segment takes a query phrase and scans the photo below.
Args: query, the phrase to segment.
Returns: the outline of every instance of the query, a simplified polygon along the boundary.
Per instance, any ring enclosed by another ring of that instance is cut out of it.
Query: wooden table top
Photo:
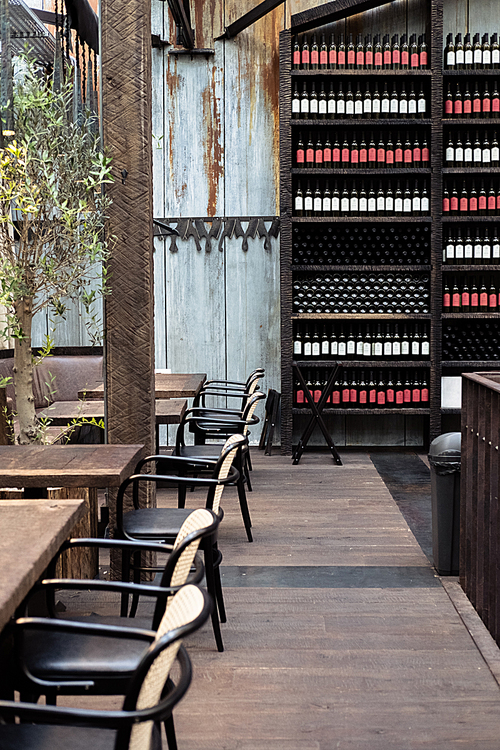
[[[86,512],[86,506],[83,500],[73,499],[69,500],[0,500],[0,568],[4,573],[0,578],[0,630],[3,628],[48,565],[65,539],[69,537],[74,526]]]
[[[18,445],[0,446],[0,487],[49,487],[53,486],[74,487],[96,487],[119,486],[123,480],[132,474],[138,461],[146,454],[144,444],[126,445],[75,444],[71,445]]]
[[[104,418],[104,400],[90,399],[86,401],[56,401],[47,408],[37,411],[38,416],[47,418],[54,425],[66,425],[74,419],[82,418],[99,420]],[[183,399],[155,399],[156,419],[157,424],[179,424],[187,408],[187,401]]]
[[[207,377],[205,373],[195,373],[187,374],[171,373],[171,374],[155,372],[155,399],[193,398],[199,393]],[[104,383],[96,383],[79,392],[79,398],[86,399],[102,399],[104,392]]]

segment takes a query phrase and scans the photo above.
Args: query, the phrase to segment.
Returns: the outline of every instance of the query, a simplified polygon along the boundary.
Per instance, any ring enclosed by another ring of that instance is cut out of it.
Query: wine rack
[[[359,413],[376,418],[386,413],[421,417],[423,443],[441,433],[441,372],[460,374],[460,367],[486,368],[500,358],[500,337],[496,333],[500,315],[500,72],[498,35],[484,36],[473,54],[485,56],[468,68],[462,63],[461,38],[456,37],[458,57],[449,56],[450,36],[443,34],[443,0],[422,0],[426,10],[425,33],[382,35],[368,26],[352,39],[329,36],[336,22],[360,11],[356,0],[345,0],[340,9],[331,4],[292,16],[292,27],[280,34],[280,157],[282,292],[282,449],[291,452],[293,418],[309,412],[293,374],[292,362],[300,367],[316,401],[334,363],[341,365],[324,413],[346,418]],[[401,41],[412,53],[401,66]],[[339,51],[346,55],[340,68]]]

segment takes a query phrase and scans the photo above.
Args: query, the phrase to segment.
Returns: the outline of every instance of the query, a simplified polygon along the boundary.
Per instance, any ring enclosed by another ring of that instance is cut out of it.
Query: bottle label
[[[491,101],[491,108],[492,112],[500,112],[500,97],[493,97]]]
[[[412,402],[415,403],[420,403],[420,389],[418,388],[414,388],[412,391]]]
[[[490,149],[484,148],[482,152],[482,160],[483,164],[490,164],[491,160],[491,151]]]
[[[349,198],[346,197],[341,199],[341,212],[344,213],[349,213]]]
[[[313,209],[313,201],[312,197],[305,197],[304,203],[304,207],[306,211],[314,210]]]
[[[374,63],[376,67],[382,67],[383,59],[382,53],[380,52],[376,52],[374,56]]]
[[[346,162],[348,163],[350,159],[350,152],[349,148],[343,148],[342,151],[342,162]]]
[[[494,196],[488,196],[488,203],[487,201],[488,210],[492,210],[494,211],[496,207],[496,196],[492,195]]]
[[[373,65],[373,51],[368,49],[365,53],[365,64],[367,67]]]
[[[331,402],[335,405],[339,405],[340,401],[340,393],[338,390],[334,390],[332,393]]]
[[[482,259],[484,260],[488,260],[488,262],[491,258],[491,246],[488,244],[483,244],[482,253]]]
[[[399,341],[395,340],[392,345],[392,353],[394,357],[397,357],[401,355],[401,345]]]
[[[419,66],[419,57],[418,53],[412,53],[411,56],[411,60],[410,65],[411,63],[411,68],[418,68]]]
[[[404,402],[404,396],[403,391],[399,390],[397,390],[395,396],[396,396],[395,400],[397,405],[402,405]]]
[[[292,113],[300,113],[301,105],[300,100],[298,99],[293,99],[292,102]]]
[[[385,391],[378,391],[377,394],[377,405],[382,406],[384,406],[386,402],[386,396]]]
[[[411,198],[405,198],[403,201],[403,212],[406,213],[411,213],[412,207],[412,203]]]
[[[405,149],[404,152],[404,163],[407,164],[412,162],[412,150],[410,149]]]
[[[474,247],[474,259],[482,259],[482,245],[480,244],[475,244]]]
[[[421,355],[424,356],[429,356],[430,350],[429,342],[427,340],[423,340],[421,346]]]
[[[375,389],[370,389],[368,393],[369,397],[369,403],[371,404],[375,404],[377,401],[377,393]]]
[[[338,356],[341,357],[345,357],[346,355],[346,343],[344,342],[339,342],[338,347]]]
[[[454,113],[457,115],[461,115],[463,111],[463,104],[461,99],[457,99],[454,103]]]
[[[421,400],[423,403],[427,403],[429,400],[429,392],[428,388],[422,387],[421,392]]]
[[[321,353],[328,356],[329,352],[329,344],[328,340],[323,340],[321,346]]]
[[[306,341],[304,344],[304,356],[306,357],[310,357],[311,355],[311,343],[310,341]]]
[[[293,53],[293,64],[296,65],[300,65],[300,50],[295,50]]]
[[[497,295],[496,293],[492,294],[490,292],[489,297],[489,301],[488,303],[489,309],[495,308],[496,310],[497,304]]]
[[[395,162],[398,163],[402,163],[403,161],[403,152],[402,148],[396,148],[394,153],[395,155]]]
[[[500,159],[500,149],[498,146],[494,146],[491,150],[491,161],[494,162],[498,162]]]
[[[450,209],[452,212],[457,211],[458,211],[458,196],[452,196],[450,202]]]
[[[355,63],[355,51],[353,50],[348,50],[347,57],[347,61],[348,65],[354,65]]]
[[[319,357],[320,353],[320,346],[319,342],[313,342],[312,345],[312,356],[315,357]]]
[[[356,56],[356,65],[359,67],[364,67],[365,61],[365,56],[364,51],[357,51]]]
[[[496,243],[492,245],[492,257],[495,259],[499,259],[500,257],[500,244]]]
[[[384,341],[384,346],[383,351],[384,357],[391,357],[392,355],[392,348],[391,341],[386,341],[385,343]]]
[[[460,166],[463,161],[464,155],[463,149],[464,148],[456,146],[458,147],[455,150],[455,162],[456,160],[458,166]]]
[[[350,211],[353,212],[358,212],[359,208],[358,207],[358,198],[356,197],[351,197],[350,200]]]
[[[420,98],[422,99],[419,99],[417,104],[418,106],[418,113],[423,114],[426,112],[426,102],[425,98]]]
[[[383,61],[384,65],[391,65],[391,51],[389,50],[384,50],[383,57]]]
[[[408,66],[409,64],[409,52],[405,50],[401,50],[401,62],[402,66]]]
[[[338,53],[338,65],[341,66],[345,66],[345,51],[343,50],[339,50]]]
[[[386,392],[386,402],[392,404],[394,403],[394,391],[392,388],[388,388]]]
[[[447,260],[454,259],[454,245],[450,243],[446,247],[446,256]]]
[[[314,163],[314,149],[310,148],[309,147],[306,151],[306,162],[311,163],[311,164]]]
[[[478,98],[474,98],[473,103],[473,112],[476,113],[480,113],[481,111],[481,100]]]
[[[364,356],[363,355],[363,341],[357,341],[356,344],[356,355],[360,357]]]
[[[482,159],[482,150],[479,146],[479,148],[474,148],[473,155],[474,162],[481,163]]]
[[[363,114],[363,101],[361,100],[356,100],[355,103],[355,113],[356,115],[361,114]]]
[[[318,110],[319,114],[326,114],[327,110],[327,104],[326,100],[322,99],[320,99],[318,105]]]
[[[405,340],[401,342],[401,355],[404,357],[409,356],[409,341]]]
[[[413,150],[413,160],[416,164],[417,166],[420,164],[421,160],[421,149],[418,147],[414,147]]]
[[[465,99],[463,103],[463,113],[466,115],[470,115],[472,111],[472,101],[469,99]]]
[[[363,347],[363,356],[366,357],[370,357],[371,355],[371,346],[369,342],[364,342]]]
[[[366,114],[371,114],[372,112],[372,100],[368,98],[367,98],[363,100],[363,113]],[[378,111],[380,111],[380,102],[378,102],[379,107]],[[374,108],[373,111],[375,111]]]
[[[366,148],[362,148],[359,152],[359,162],[367,164],[368,152]]]
[[[356,403],[357,401],[357,392],[355,388],[351,388],[350,391],[349,397],[350,401],[350,403]]]
[[[320,399],[322,394],[321,390],[317,389],[315,389],[313,393],[313,397],[314,403],[318,403]]]
[[[303,199],[301,196],[297,196],[295,199],[295,210],[296,212],[304,210],[303,209]]]
[[[478,200],[478,204],[479,210],[486,210],[487,206],[487,203],[486,196],[482,196],[480,195]]]
[[[448,114],[452,114],[453,112],[453,104],[452,100],[447,99],[445,102],[445,113]]]
[[[327,51],[326,50],[322,50],[320,53],[320,64],[323,65],[327,65],[328,59]]]
[[[448,213],[450,210],[450,202],[449,198],[443,198],[443,213]]]
[[[482,63],[482,50],[480,49],[475,49],[474,52],[474,63]]]
[[[395,198],[394,205],[395,214],[396,213],[402,213],[403,209],[403,203],[402,198]]]
[[[337,112],[340,116],[341,115],[345,114],[345,100],[343,99],[338,99],[337,102]]]
[[[484,98],[482,104],[482,109],[483,113],[490,113],[491,109],[491,102],[490,98]]]
[[[390,112],[393,114],[397,114],[399,110],[399,103],[398,99],[395,98],[390,100]]]
[[[358,209],[360,213],[366,213],[368,209],[367,198],[363,197],[359,199],[359,209]]]
[[[323,162],[323,150],[321,149],[317,149],[315,152],[315,163],[321,165]]]
[[[324,148],[323,153],[323,161],[326,162],[331,162],[332,160],[332,152],[331,148]]]
[[[354,113],[354,102],[350,100],[346,102],[346,114],[349,115],[355,114]]]
[[[333,148],[332,151],[332,162],[337,163],[340,161],[340,149],[338,148]]]
[[[399,113],[402,114],[406,115],[408,112],[408,101],[405,99],[401,99],[399,102]]]
[[[315,197],[314,200],[313,205],[314,211],[318,213],[321,212],[322,208],[322,201],[321,197]]]
[[[473,51],[471,50],[466,50],[465,53],[464,57],[464,61],[466,65],[471,65],[473,62]]]
[[[385,198],[385,207],[386,213],[393,213],[394,211],[394,199],[390,196]]]
[[[338,354],[338,342],[335,340],[330,342],[330,354],[333,356],[337,356]]]
[[[446,161],[454,161],[454,147],[448,147],[446,150]]]
[[[455,308],[459,308],[461,299],[460,295],[458,292],[454,292],[452,296],[452,307]]]
[[[457,50],[455,55],[456,63],[457,65],[462,64],[464,64],[464,50]]]
[[[335,50],[331,49],[330,51],[329,49],[329,62],[330,66],[335,66],[337,63],[337,52],[335,48]]]
[[[368,213],[375,213],[376,209],[376,199],[374,198],[369,198],[368,201]]]
[[[298,148],[296,156],[298,165],[299,164],[303,164],[304,162],[304,149],[299,149]]]
[[[462,307],[468,307],[470,304],[470,293],[468,292],[463,292],[461,298],[461,303]]]
[[[331,203],[332,208],[332,212],[339,212],[340,206],[340,202],[338,197],[333,197]]]
[[[405,388],[403,392],[404,403],[411,403],[411,391],[412,390]]]
[[[465,212],[465,214],[468,210],[468,198],[466,197],[461,197],[460,200],[460,212]]]
[[[415,99],[410,99],[408,102],[408,113],[411,114],[416,114],[417,110],[417,103]]]
[[[469,200],[469,210],[472,214],[473,213],[477,212],[478,208],[478,204],[477,197],[475,196],[471,196]]]
[[[483,58],[482,63],[483,61],[483,67],[487,67],[486,66],[491,64],[491,51],[489,50],[483,50]]]
[[[421,204],[420,197],[416,196],[414,196],[412,200],[412,208],[413,212],[419,213],[421,210]]]
[[[302,390],[298,390],[296,394],[296,402],[299,404],[303,404],[304,402],[304,391]]]
[[[379,211],[383,212],[385,209],[385,197],[383,196],[378,196],[377,199],[377,211]]]
[[[358,164],[359,162],[359,152],[357,149],[353,149],[351,152],[351,163],[354,164]]]
[[[296,340],[294,343],[294,354],[297,355],[301,355],[302,353],[302,344],[301,340]]]
[[[448,51],[447,54],[447,64],[448,68],[454,68],[456,63],[455,51]]]
[[[377,161],[381,163],[385,163],[385,148],[378,148],[377,151]]]
[[[347,354],[350,355],[354,355],[355,353],[355,342],[351,340],[350,339],[347,343]]]
[[[455,250],[455,255],[456,259],[462,260],[464,256],[464,248],[462,244],[458,243],[457,244]]]
[[[386,153],[386,164],[388,165],[392,165],[394,162],[394,151],[392,150],[387,150]]]
[[[316,99],[311,99],[310,102],[310,113],[313,114],[317,114],[318,112],[318,100]]]
[[[301,113],[309,113],[309,100],[305,98],[303,99],[301,99]]]
[[[470,164],[472,162],[473,158],[473,152],[471,147],[467,147],[464,151],[464,161],[466,164]]]
[[[390,112],[390,103],[388,99],[382,99],[381,104],[381,113],[386,114]]]
[[[417,341],[413,341],[412,344],[412,356],[419,356],[420,350],[419,342]]]
[[[377,158],[377,153],[375,148],[369,148],[368,151],[368,161],[371,162],[376,162]]]
[[[488,294],[485,292],[479,294],[479,303],[480,307],[486,307],[488,304]]]
[[[400,50],[395,48],[392,52],[392,64],[400,64],[401,55],[400,54]]]
[[[322,207],[323,213],[328,214],[331,212],[331,199],[328,197],[324,197],[322,203]]]
[[[367,402],[367,391],[365,390],[360,390],[359,395],[359,403],[362,404],[366,404]]]
[[[491,61],[493,65],[493,66],[498,65],[500,64],[500,49],[493,49],[491,53]]]
[[[336,102],[334,98],[328,100],[328,114],[335,114],[336,112]]]
[[[381,110],[381,103],[380,99],[376,98],[375,99],[369,103],[371,103],[372,113],[375,114],[380,114]]]
[[[478,293],[471,293],[470,298],[470,302],[471,308],[477,308],[479,305],[479,297]]]

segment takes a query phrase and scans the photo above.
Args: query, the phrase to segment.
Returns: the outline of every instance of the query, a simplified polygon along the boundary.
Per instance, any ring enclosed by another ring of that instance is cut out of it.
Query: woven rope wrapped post
[[[109,232],[117,238],[109,268],[109,284],[112,292],[105,301],[106,354],[107,434],[109,443],[144,443],[148,453],[153,453],[155,424],[154,393],[153,223],[151,110],[152,106],[151,75],[151,0],[112,0],[102,4],[102,74],[104,143],[113,157],[113,174],[115,181],[108,189],[113,202],[110,211]],[[156,500],[153,487],[141,501],[142,506],[155,506]],[[116,507],[114,493],[110,493],[110,526],[114,526]],[[112,561],[111,570],[114,577],[117,573],[117,561]]]

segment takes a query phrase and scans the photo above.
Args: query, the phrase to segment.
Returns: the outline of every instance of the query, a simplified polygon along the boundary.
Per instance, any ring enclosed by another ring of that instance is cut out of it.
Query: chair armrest
[[[171,463],[173,467],[186,468],[196,465],[205,466],[209,463],[216,465],[216,461],[207,461],[196,459],[191,459],[183,457],[159,454],[160,455],[151,455],[144,458],[139,461],[135,468],[134,474],[139,474],[144,465],[149,462],[153,461],[157,462],[161,461]]]
[[[88,623],[51,618],[35,617],[23,617],[15,621],[14,626],[14,633],[22,634],[18,631],[29,630],[55,631],[69,633],[78,633],[86,635],[93,635],[101,637],[115,637],[121,639],[140,640],[148,642],[152,642],[156,636],[155,631],[138,628],[134,628],[122,626],[106,625],[95,623]]]

